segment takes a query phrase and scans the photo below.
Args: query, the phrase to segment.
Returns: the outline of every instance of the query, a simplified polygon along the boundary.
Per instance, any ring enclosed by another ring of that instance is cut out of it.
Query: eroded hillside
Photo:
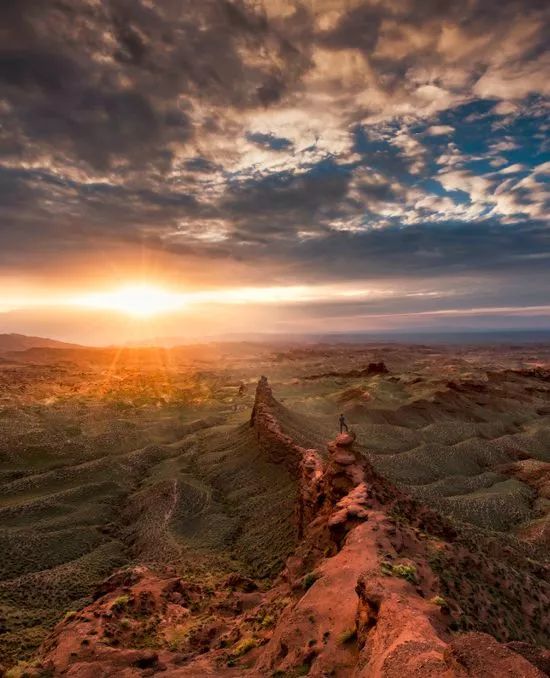
[[[545,675],[549,598],[545,522],[548,511],[548,373],[518,350],[492,352],[491,357],[471,351],[458,356],[444,349],[438,356],[423,348],[321,348],[273,353],[242,347],[233,354],[171,355],[113,364],[43,360],[39,364],[19,359],[3,369],[4,388],[1,505],[4,558],[0,591],[3,661],[30,660],[23,668],[37,675],[154,675],[315,676],[472,675]],[[356,435],[330,443],[339,412],[344,412]],[[257,372],[270,373],[272,386],[263,378],[255,388]]]

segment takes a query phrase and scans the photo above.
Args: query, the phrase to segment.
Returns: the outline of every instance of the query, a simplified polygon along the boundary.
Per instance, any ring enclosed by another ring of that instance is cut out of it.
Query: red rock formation
[[[250,426],[254,428],[259,446],[273,462],[284,464],[293,474],[297,473],[306,454],[313,455],[318,454],[317,450],[307,450],[294,442],[291,437],[284,433],[276,417],[277,402],[274,398],[266,377],[261,377],[257,387],[255,402],[250,419]]]
[[[265,377],[261,377],[257,386],[255,402],[250,419],[250,426],[255,429],[258,446],[273,462],[283,464],[298,479],[298,495],[296,507],[297,526],[298,538],[302,538],[305,527],[313,518],[317,511],[319,503],[319,493],[318,483],[322,474],[323,463],[318,450],[304,448],[296,444],[291,437],[284,433],[275,415],[278,404],[273,396],[271,387]]]

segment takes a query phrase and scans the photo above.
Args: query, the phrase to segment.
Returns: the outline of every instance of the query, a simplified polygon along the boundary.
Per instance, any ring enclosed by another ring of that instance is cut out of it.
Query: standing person
[[[349,430],[343,414],[340,414],[339,419],[340,435],[344,430],[349,433]]]

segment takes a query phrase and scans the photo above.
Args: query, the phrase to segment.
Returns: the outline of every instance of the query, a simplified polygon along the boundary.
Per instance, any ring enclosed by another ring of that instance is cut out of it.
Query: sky
[[[550,54],[548,47],[550,4],[537,0],[195,0],[10,0],[0,3],[0,331],[45,335],[86,343],[108,343],[161,335],[191,337],[248,332],[302,333],[426,329],[550,328],[550,232],[548,223]]]

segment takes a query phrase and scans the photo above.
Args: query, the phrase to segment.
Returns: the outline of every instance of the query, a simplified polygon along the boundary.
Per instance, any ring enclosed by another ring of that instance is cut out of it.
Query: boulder
[[[334,441],[336,446],[343,447],[349,447],[354,443],[356,439],[356,434],[352,430],[348,432],[342,433],[337,436]]]

